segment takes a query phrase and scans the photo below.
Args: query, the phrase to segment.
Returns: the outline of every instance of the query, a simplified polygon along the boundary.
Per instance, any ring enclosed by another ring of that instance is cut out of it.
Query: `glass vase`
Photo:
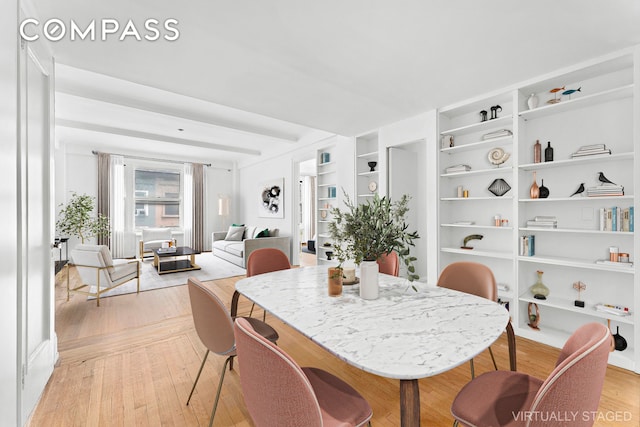
[[[544,300],[549,294],[549,288],[545,286],[542,280],[543,271],[537,271],[537,281],[531,286],[530,290],[534,297],[535,298]]]

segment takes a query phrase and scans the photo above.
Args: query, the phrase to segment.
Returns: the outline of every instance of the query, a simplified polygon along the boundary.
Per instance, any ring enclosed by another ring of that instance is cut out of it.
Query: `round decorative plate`
[[[374,181],[370,181],[368,185],[368,189],[372,192],[375,192],[377,188],[377,183]]]
[[[358,284],[360,281],[358,277],[354,277],[356,278],[352,281],[349,281],[343,280],[343,285],[351,285]]]

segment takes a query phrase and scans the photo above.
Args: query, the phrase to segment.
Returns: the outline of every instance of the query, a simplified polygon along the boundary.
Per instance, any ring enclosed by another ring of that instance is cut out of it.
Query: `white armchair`
[[[71,292],[85,294],[97,298],[97,306],[100,306],[100,295],[108,291],[133,279],[137,279],[137,293],[139,293],[140,287],[140,264],[138,260],[129,260],[119,259],[113,260],[110,252],[107,246],[103,245],[92,245],[82,244],[71,250],[71,261],[67,266],[67,302]],[[70,288],[69,273],[68,267],[76,266],[82,282],[78,287]]]
[[[144,257],[144,253],[150,252],[154,249],[158,249],[161,248],[163,243],[172,240],[171,229],[167,228],[149,228],[145,229],[142,229],[142,238],[139,242],[139,255],[142,260]]]

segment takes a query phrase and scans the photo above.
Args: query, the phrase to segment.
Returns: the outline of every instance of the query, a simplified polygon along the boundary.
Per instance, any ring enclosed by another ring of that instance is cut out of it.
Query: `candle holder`
[[[578,292],[578,297],[579,298],[574,301],[574,305],[577,307],[584,308],[585,306],[585,302],[580,299],[580,292],[586,290],[586,284],[580,281],[573,283],[573,289],[577,290]]]

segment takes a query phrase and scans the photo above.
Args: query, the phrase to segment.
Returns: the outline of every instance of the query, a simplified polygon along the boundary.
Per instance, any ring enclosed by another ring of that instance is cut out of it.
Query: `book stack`
[[[608,208],[600,208],[599,215],[600,231],[611,231],[634,232],[634,206],[627,208],[614,207]]]
[[[157,249],[158,254],[163,254],[174,253],[178,250],[177,249],[175,246],[171,246],[173,247],[161,248]]]
[[[616,196],[624,196],[624,187],[619,185],[609,184],[598,185],[600,186],[589,187],[585,190],[588,197],[593,197]]]
[[[572,158],[575,158],[589,156],[605,154],[611,154],[611,150],[606,148],[605,144],[595,144],[583,146],[571,155]]]
[[[537,216],[533,219],[527,221],[527,227],[540,228],[557,228],[557,220],[555,216]]]
[[[535,256],[535,235],[524,235],[520,237],[520,256]]]
[[[602,265],[610,266],[614,267],[618,267],[622,269],[633,269],[634,265],[632,262],[622,262],[606,260],[597,260],[595,264]]]
[[[488,133],[482,136],[482,140],[486,140],[510,136],[513,135],[511,131],[507,129],[502,129],[489,133]]]
[[[445,173],[450,173],[467,172],[471,170],[471,166],[463,164],[458,164],[460,165],[455,165],[448,167],[445,169]]]
[[[615,306],[608,304],[597,304],[594,306],[595,310],[606,313],[621,316],[627,316],[632,315],[628,307],[619,306]]]

